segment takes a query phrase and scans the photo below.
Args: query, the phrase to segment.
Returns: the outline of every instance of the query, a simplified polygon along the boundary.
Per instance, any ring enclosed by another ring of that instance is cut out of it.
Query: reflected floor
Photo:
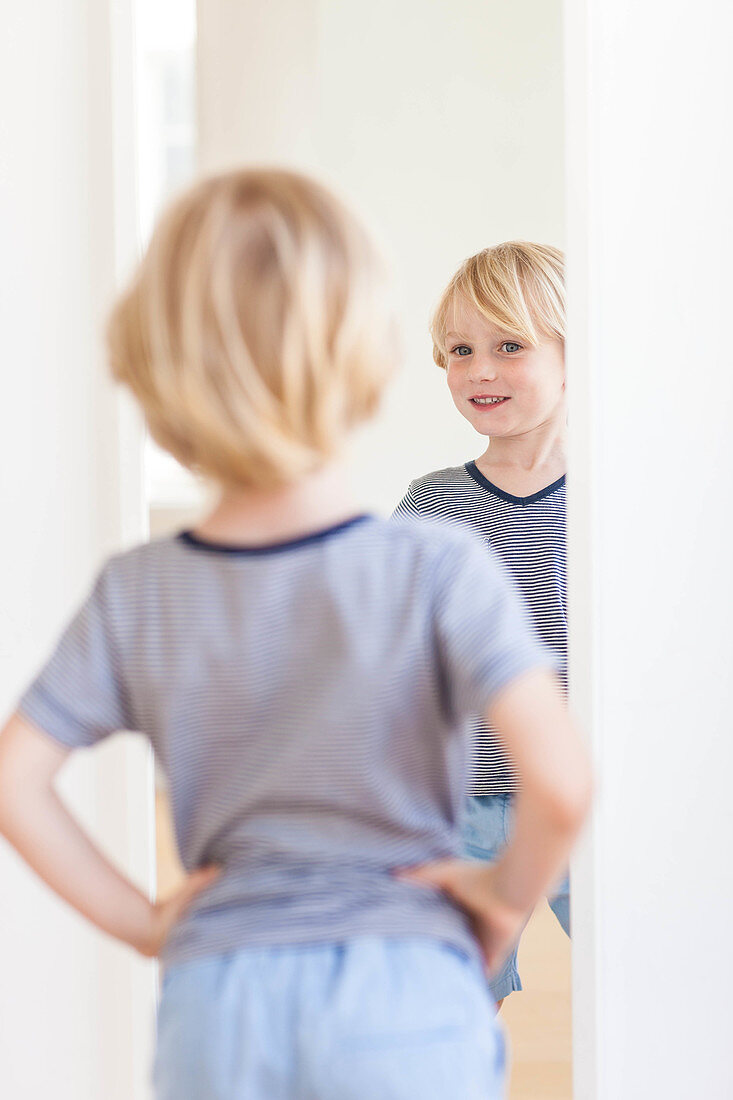
[[[570,943],[547,904],[543,903],[536,911],[529,923],[520,944],[519,967],[524,987],[524,991],[512,995],[506,1000],[501,1013],[511,1048],[512,1073],[509,1100],[572,1100],[571,1011],[571,968]]]

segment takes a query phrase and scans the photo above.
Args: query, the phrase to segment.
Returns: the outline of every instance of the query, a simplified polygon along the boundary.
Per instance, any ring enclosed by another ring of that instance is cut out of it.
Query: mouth
[[[507,402],[510,398],[505,396],[491,395],[479,395],[469,398],[470,403],[476,407],[485,408],[495,408]]]

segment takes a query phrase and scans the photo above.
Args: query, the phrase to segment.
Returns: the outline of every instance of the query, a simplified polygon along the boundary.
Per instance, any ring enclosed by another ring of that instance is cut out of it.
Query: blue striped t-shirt
[[[168,963],[243,947],[337,941],[362,935],[433,937],[472,951],[473,941],[466,919],[443,894],[396,880],[390,869],[457,854],[467,752],[467,720],[524,670],[553,663],[551,655],[539,644],[501,567],[470,535],[438,525],[399,524],[364,516],[304,538],[267,547],[231,548],[206,543],[187,533],[154,541],[112,558],[19,707],[26,719],[68,747],[89,746],[117,730],[139,730],[149,738],[168,780],[176,839],[184,868],[190,871],[209,862],[223,865],[223,873],[175,926],[162,955]]]
[[[479,470],[474,461],[461,466],[445,468],[425,475],[412,482],[395,512],[397,517],[452,521],[475,533],[500,557],[526,601],[539,637],[555,653],[563,688],[567,689],[566,491],[564,476],[538,492],[526,497],[512,495],[492,484]],[[517,788],[517,777],[495,733],[484,722],[475,722],[472,735],[472,753],[468,791],[475,795],[510,793]]]

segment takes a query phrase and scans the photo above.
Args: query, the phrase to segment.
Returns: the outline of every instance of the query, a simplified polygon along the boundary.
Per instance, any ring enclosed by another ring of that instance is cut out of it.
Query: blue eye
[[[507,349],[508,354],[514,354],[516,351],[521,350],[521,345],[515,342],[507,341],[501,345],[502,350]]]
[[[461,357],[471,354],[471,348],[467,345],[458,345],[451,350],[451,354],[455,354]]]

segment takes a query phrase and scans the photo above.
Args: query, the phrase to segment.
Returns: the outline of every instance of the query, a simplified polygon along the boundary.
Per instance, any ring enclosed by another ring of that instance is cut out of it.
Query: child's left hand
[[[511,906],[499,896],[495,883],[495,867],[478,861],[452,859],[444,860],[397,872],[396,877],[420,885],[441,889],[461,907],[470,918],[489,973],[493,974],[497,972],[518,941],[529,914]]]

